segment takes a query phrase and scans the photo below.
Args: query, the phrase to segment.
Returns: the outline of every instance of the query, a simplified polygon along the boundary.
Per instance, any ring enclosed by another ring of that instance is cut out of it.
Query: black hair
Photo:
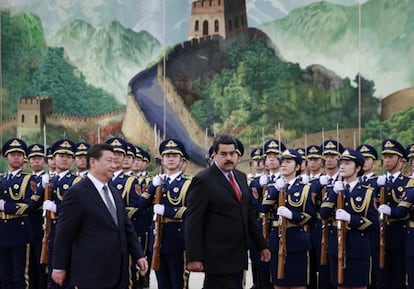
[[[113,152],[114,150],[112,146],[108,144],[104,143],[101,143],[93,145],[87,150],[87,156],[86,154],[87,160],[87,168],[89,171],[90,167],[90,158],[99,159],[102,157],[103,153],[103,151],[109,151]]]
[[[220,143],[221,144],[229,145],[233,144],[235,147],[235,149],[238,149],[237,140],[233,137],[229,135],[225,134],[221,134],[223,135],[217,135],[214,139],[212,147],[213,147],[213,150],[216,154],[218,151]]]

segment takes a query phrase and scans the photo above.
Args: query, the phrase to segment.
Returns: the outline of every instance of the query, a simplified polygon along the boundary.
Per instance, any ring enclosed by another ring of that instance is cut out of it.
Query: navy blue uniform
[[[374,219],[374,220],[370,230],[371,257],[372,266],[370,274],[370,281],[369,288],[376,288],[377,277],[380,273],[379,262],[379,255],[380,233],[380,229],[379,218]],[[376,206],[379,206],[380,188],[377,184],[378,177],[372,173],[367,176],[363,175],[360,179],[360,184],[373,188],[373,192]]]
[[[252,270],[253,278],[253,282],[257,289],[266,288],[270,288],[271,286],[270,282],[269,263],[267,262],[262,262],[260,259],[260,252],[256,248],[251,240],[249,242],[249,254],[251,261]],[[263,189],[260,184],[260,175],[252,179],[249,185],[251,195],[250,196],[251,203],[255,214],[257,219],[258,225],[263,231],[263,214],[260,214],[260,208],[262,201],[265,196],[263,194]],[[266,224],[267,227],[270,224]]]
[[[406,271],[405,262],[401,262],[401,259],[404,255],[406,251],[406,243],[401,240],[406,240],[407,233],[406,222],[409,216],[407,215],[401,218],[386,217],[385,220],[385,268],[379,269],[377,288],[382,289],[395,289],[406,288],[405,281],[406,283]],[[387,174],[387,181],[384,188],[386,197],[385,204],[389,205],[392,208],[396,207],[400,201],[407,185],[411,186],[414,182],[414,181],[400,173],[392,182]]]
[[[338,244],[336,223],[333,219],[335,214],[337,202],[337,196],[332,187],[327,187],[327,196],[323,202],[320,211],[321,217],[326,220],[330,221],[328,241],[328,254],[331,279],[332,284],[348,287],[363,287],[368,285],[370,262],[370,228],[377,217],[377,213],[374,206],[374,196],[372,188],[357,183],[349,192],[344,191],[344,210],[352,216],[347,226],[345,244],[345,248],[346,252],[345,257],[344,280],[343,284],[338,284],[337,270],[338,254]]]
[[[139,209],[139,214],[132,216],[131,220],[135,228],[138,238],[146,256],[149,264],[151,264],[152,260],[152,248],[153,244],[152,231],[152,206],[145,210]],[[147,172],[141,172],[137,177],[139,186],[139,190],[138,194],[140,197],[142,193],[147,191],[148,187],[151,182],[152,178]],[[145,276],[141,276],[139,280],[137,285],[139,289],[149,287],[150,274],[151,270],[149,270]]]
[[[143,211],[138,209],[138,202],[140,197],[141,189],[139,185],[138,180],[135,176],[131,176],[123,172],[121,172],[113,179],[108,183],[113,187],[115,187],[124,200],[126,209],[128,213],[128,216],[131,221],[138,236],[142,236],[142,231],[144,230],[145,226],[140,217]],[[134,263],[131,262],[129,278],[129,286],[137,289],[139,277],[138,271]]]
[[[4,210],[0,212],[0,231],[2,236],[0,239],[0,274],[2,289],[22,289],[27,287],[28,282],[27,277],[28,277],[27,266],[28,261],[26,257],[28,252],[29,244],[33,238],[33,234],[30,221],[28,214],[37,208],[42,197],[40,191],[36,191],[35,181],[32,176],[25,173],[20,170],[14,176],[9,179],[5,178],[1,179],[1,192],[0,199],[5,200]]]
[[[269,237],[269,248],[273,254],[270,262],[270,269],[272,284],[278,286],[306,286],[309,278],[308,273],[308,253],[311,248],[311,240],[306,228],[309,223],[315,214],[315,208],[312,199],[312,191],[314,190],[311,183],[303,184],[296,178],[293,184],[286,190],[285,205],[292,213],[293,216],[291,220],[287,220],[286,240],[285,275],[284,279],[277,279],[278,256],[279,242],[279,224],[274,213],[271,223],[271,229]],[[269,210],[269,206],[273,206],[273,209],[276,209],[279,193],[275,186],[269,186],[267,196],[263,203],[262,210],[265,211]]]
[[[162,234],[160,256],[160,267],[156,272],[158,283],[158,287],[164,289],[182,289],[188,286],[188,281],[185,274],[184,249],[184,235],[183,218],[186,210],[185,203],[186,194],[191,181],[182,174],[179,174],[175,179],[165,183],[164,191],[161,203],[166,207],[162,219]],[[155,197],[156,187],[151,183],[148,188],[147,192],[142,193],[138,208],[144,210],[152,205]]]
[[[410,186],[406,187],[405,191],[401,200],[397,206],[392,208],[391,213],[391,217],[396,219],[409,217],[407,221],[407,226],[406,249],[406,270],[408,278],[408,289],[414,289],[414,187],[411,183]]]
[[[31,289],[44,288],[46,279],[45,276],[46,271],[44,266],[46,265],[40,264],[40,259],[42,246],[43,230],[43,225],[44,219],[42,213],[43,213],[41,203],[43,199],[42,175],[45,175],[44,170],[33,175],[33,182],[31,182],[32,188],[36,187],[35,191],[39,190],[42,194],[42,197],[38,204],[38,207],[33,210],[29,215],[32,227],[33,239],[30,245],[30,251],[29,284]]]

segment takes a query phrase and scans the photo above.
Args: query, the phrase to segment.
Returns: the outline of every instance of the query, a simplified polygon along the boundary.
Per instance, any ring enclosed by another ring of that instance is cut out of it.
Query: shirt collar
[[[166,175],[170,180],[169,179],[169,183],[172,183],[182,172],[180,171],[171,175]]]
[[[90,179],[94,185],[95,187],[98,191],[99,192],[101,191],[106,183],[103,183],[91,174],[89,173],[86,177]]]

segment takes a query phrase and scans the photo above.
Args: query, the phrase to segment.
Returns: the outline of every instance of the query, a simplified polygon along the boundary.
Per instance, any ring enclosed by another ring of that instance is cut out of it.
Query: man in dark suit
[[[140,274],[144,275],[148,269],[148,265],[128,217],[120,194],[114,188],[108,187],[107,183],[111,178],[115,169],[113,148],[107,144],[96,144],[89,149],[87,155],[87,163],[89,171],[87,177],[71,187],[64,196],[57,226],[55,241],[53,270],[52,277],[57,284],[62,285],[65,279],[69,278],[71,284],[81,289],[88,288],[126,288],[128,283],[128,265],[129,255],[135,260],[140,269]]]
[[[204,289],[220,288],[225,289],[241,289],[243,273],[248,264],[248,242],[249,236],[260,252],[262,261],[270,261],[270,251],[266,248],[266,244],[259,229],[254,215],[249,203],[249,197],[246,174],[234,169],[238,162],[237,141],[229,135],[221,135],[216,137],[213,144],[214,156],[214,164],[194,177],[190,186],[187,198],[187,212],[185,218],[185,235],[188,265],[188,270],[198,272],[205,271]]]

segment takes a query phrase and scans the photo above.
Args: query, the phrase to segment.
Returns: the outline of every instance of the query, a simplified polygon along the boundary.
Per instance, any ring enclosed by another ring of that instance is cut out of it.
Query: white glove
[[[43,210],[47,210],[52,212],[55,213],[56,213],[57,208],[56,204],[52,201],[48,200],[45,200],[43,203]]]
[[[326,186],[328,183],[329,179],[327,175],[321,175],[319,179],[319,181],[322,186]]]
[[[278,207],[277,211],[277,215],[284,217],[290,220],[292,219],[293,215],[291,210],[284,206],[279,206],[281,207]]]
[[[283,189],[285,187],[286,183],[284,179],[283,178],[279,178],[276,180],[275,187],[278,191],[279,191]]]
[[[156,214],[163,216],[165,211],[165,205],[161,204],[155,204],[153,208],[153,212]]]
[[[4,209],[5,201],[2,199],[0,199],[0,211],[4,211]]]
[[[158,175],[157,175],[153,177],[152,182],[153,186],[156,187],[161,186],[162,182],[161,177]]]
[[[264,174],[265,175],[260,176],[259,181],[261,187],[263,187],[263,186],[268,184],[268,176]]]
[[[50,181],[50,177],[49,174],[43,174],[42,177],[42,187],[45,188],[49,185]]]
[[[301,179],[303,184],[305,184],[309,183],[310,179],[309,175],[305,174],[303,174],[302,176],[301,174]]]
[[[345,222],[350,222],[351,218],[351,215],[343,209],[339,209],[337,210],[336,211],[336,215],[335,213],[336,220],[347,221]]]
[[[378,207],[378,212],[381,213],[382,213],[389,216],[390,214],[391,216],[391,207],[389,205],[383,204]]]
[[[382,186],[385,185],[386,181],[386,177],[385,175],[382,175],[378,176],[377,180],[377,184],[378,186]]]
[[[334,189],[334,191],[337,195],[339,192],[343,192],[345,190],[344,183],[341,181],[335,181],[333,191]]]

